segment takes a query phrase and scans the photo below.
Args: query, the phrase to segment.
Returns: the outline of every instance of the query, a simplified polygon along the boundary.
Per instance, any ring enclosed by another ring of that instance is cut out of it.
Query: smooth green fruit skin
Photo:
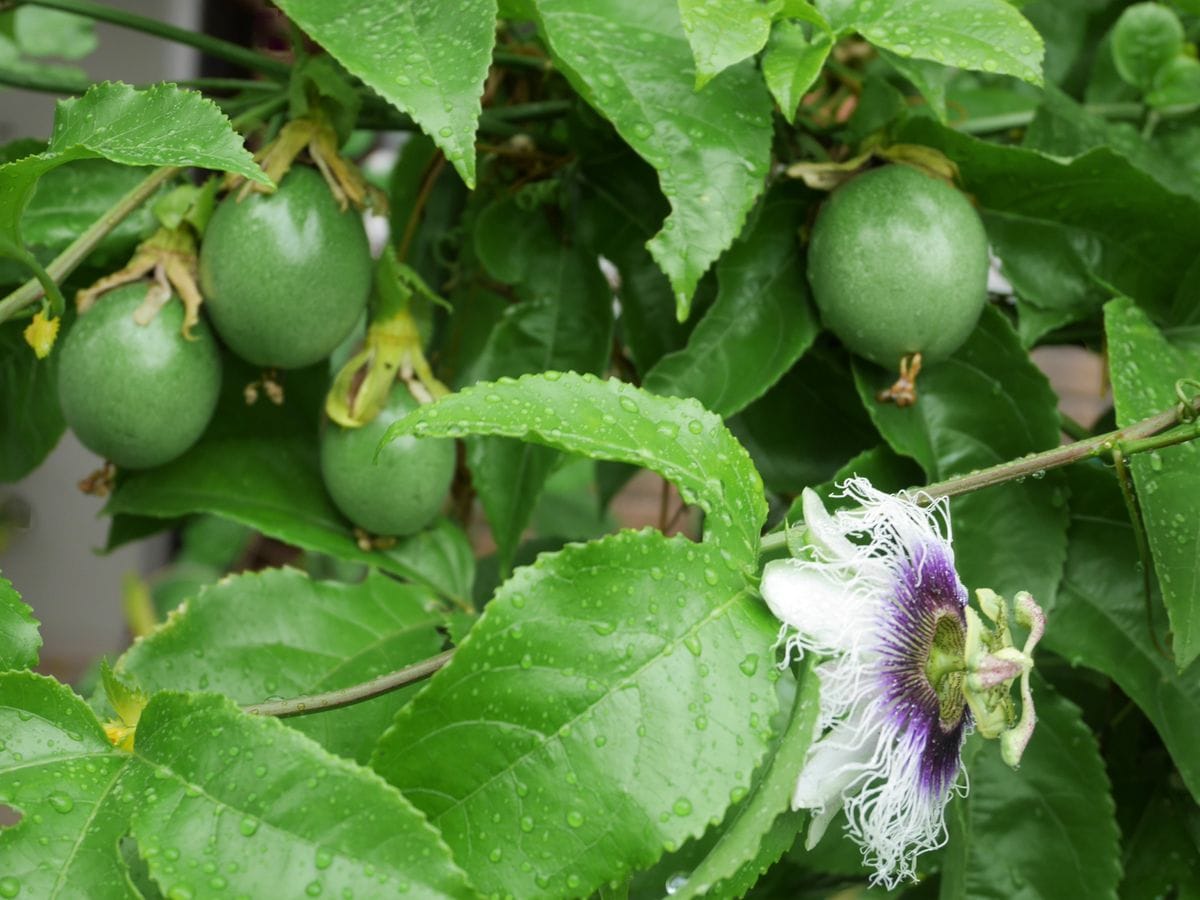
[[[233,194],[220,203],[207,226],[200,254],[200,278],[207,309],[217,332],[231,349],[248,362],[265,367],[298,368],[326,358],[350,332],[364,310],[370,288],[372,263],[367,238],[360,216],[352,210],[341,212],[322,177],[313,169],[295,167],[284,177],[274,195],[252,194],[239,202]]]
[[[327,422],[320,444],[321,468],[326,488],[339,509],[356,525],[375,535],[400,536],[412,534],[427,526],[439,513],[453,477],[456,458],[454,442],[446,439],[417,438],[407,435],[398,437],[383,448],[376,464],[373,457],[381,439],[391,424],[416,408],[416,402],[403,384],[397,383],[392,389],[387,406],[375,419],[360,428],[349,429]]]
[[[966,197],[945,183],[905,165],[891,165],[859,175],[834,192],[822,208],[813,227],[808,254],[808,277],[824,323],[854,353],[893,369],[905,355],[920,352],[927,363],[951,355],[973,331],[985,303],[989,262],[987,237],[980,219]]]
[[[74,323],[62,344],[59,362],[59,396],[64,418],[85,446],[122,468],[148,468],[166,463],[190,448],[203,433],[216,407],[221,380],[220,356],[213,334],[202,320],[191,329],[194,340],[186,340],[180,332],[184,316],[183,304],[173,297],[146,326],[138,325],[132,317],[147,295],[146,283],[123,286],[101,297],[94,306]]]

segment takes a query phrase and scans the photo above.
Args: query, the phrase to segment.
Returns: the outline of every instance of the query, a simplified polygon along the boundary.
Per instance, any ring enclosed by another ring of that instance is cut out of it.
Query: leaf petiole
[[[243,710],[250,714],[283,717],[319,712],[364,701],[400,688],[433,675],[450,661],[456,651],[451,649],[402,669],[385,674],[366,682],[320,694],[245,706]]]

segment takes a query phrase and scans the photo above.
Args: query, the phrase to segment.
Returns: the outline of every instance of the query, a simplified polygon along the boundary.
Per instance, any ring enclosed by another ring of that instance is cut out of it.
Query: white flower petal
[[[879,736],[861,707],[835,726],[812,746],[793,793],[792,809],[810,809],[819,812],[833,806],[836,810],[842,808],[844,791],[870,770],[870,762],[877,755]]]
[[[847,539],[833,516],[828,513],[819,495],[810,488],[805,488],[802,493],[802,506],[805,524],[811,542],[829,561],[845,561],[853,559],[859,554],[858,548]]]
[[[794,559],[770,561],[765,567],[760,588],[763,597],[776,617],[799,632],[798,645],[806,650],[828,653],[849,649],[853,629],[861,612],[861,601],[847,590],[847,584],[823,564]]]

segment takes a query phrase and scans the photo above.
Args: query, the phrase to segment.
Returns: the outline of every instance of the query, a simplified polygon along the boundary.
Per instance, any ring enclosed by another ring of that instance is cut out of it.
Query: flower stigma
[[[811,489],[802,495],[805,524],[788,535],[792,558],[772,561],[764,569],[760,593],[782,625],[785,664],[807,652],[822,658],[814,670],[821,686],[817,732],[793,791],[792,808],[812,810],[806,845],[813,848],[839,811],[845,811],[847,833],[862,849],[864,862],[874,869],[873,881],[890,887],[916,876],[916,857],[946,843],[945,808],[951,797],[968,790],[960,753],[967,733],[999,739],[1004,760],[1015,767],[1030,739],[1036,719],[1029,685],[1033,650],[1044,629],[1044,615],[1028,593],[1020,592],[1011,604],[990,590],[976,591],[980,613],[968,606],[968,594],[955,569],[947,499],[922,503],[907,494],[891,495],[875,489],[866,478],[851,478],[841,486],[841,495],[858,505],[830,513]],[[1010,622],[1029,630],[1023,648],[1015,647]],[[1009,692],[1019,678],[1021,699],[1020,715]]]

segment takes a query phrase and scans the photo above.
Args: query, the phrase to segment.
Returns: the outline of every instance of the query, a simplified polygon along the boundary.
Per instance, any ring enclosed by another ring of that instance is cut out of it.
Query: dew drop
[[[572,810],[567,813],[566,818],[567,823],[570,827],[575,828],[581,827],[584,823],[584,816],[579,812],[575,810]]]
[[[57,812],[63,814],[71,812],[74,807],[74,802],[69,796],[61,792],[54,792],[48,797],[48,801],[51,807]]]
[[[243,836],[248,837],[253,836],[258,829],[259,824],[257,820],[248,816],[243,818],[239,824],[239,831]]]

